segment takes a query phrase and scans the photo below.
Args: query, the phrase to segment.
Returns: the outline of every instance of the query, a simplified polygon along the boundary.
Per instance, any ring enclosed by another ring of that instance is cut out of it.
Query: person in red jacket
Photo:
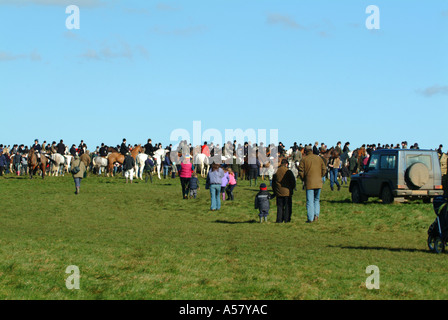
[[[206,141],[205,141],[203,146],[201,148],[201,153],[205,154],[208,157],[210,157],[210,151]]]

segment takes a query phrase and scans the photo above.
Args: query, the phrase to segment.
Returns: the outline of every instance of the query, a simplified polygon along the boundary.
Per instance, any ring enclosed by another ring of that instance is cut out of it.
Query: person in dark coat
[[[270,203],[269,201],[275,197],[275,195],[268,192],[266,184],[262,183],[260,186],[260,191],[255,197],[255,209],[259,209],[259,215],[260,223],[264,222],[263,221],[267,222],[270,208]]]
[[[66,146],[65,145],[63,142],[63,140],[61,139],[59,144],[57,144],[56,149],[57,153],[61,154],[59,155],[64,155],[65,153]]]
[[[122,155],[126,155],[129,151],[128,147],[126,145],[126,139],[123,139],[123,141],[120,148],[120,152]]]
[[[6,165],[7,167],[7,163],[5,155],[2,153],[4,152],[0,153],[0,176],[3,176],[3,170],[4,172]]]
[[[145,154],[147,154],[147,155],[152,157],[154,154],[154,148],[152,144],[152,140],[150,139],[148,139],[148,143],[144,145],[145,150]]]
[[[75,144],[73,144],[69,151],[72,156],[75,157],[77,154],[77,152]]]
[[[128,179],[130,179],[130,183],[132,184],[133,182],[134,170],[135,164],[135,160],[131,155],[129,151],[125,156],[125,158],[123,162],[123,171],[126,179],[126,183],[128,183]]]
[[[107,151],[107,146],[103,143],[102,142],[99,152],[99,156],[101,157],[105,157],[103,158],[107,157],[108,152]]]
[[[277,198],[277,223],[288,223],[291,221],[292,209],[292,198],[294,190],[296,186],[296,180],[294,175],[292,171],[288,169],[288,164],[289,164],[287,159],[283,159],[277,171],[273,176],[272,187],[275,194]]]

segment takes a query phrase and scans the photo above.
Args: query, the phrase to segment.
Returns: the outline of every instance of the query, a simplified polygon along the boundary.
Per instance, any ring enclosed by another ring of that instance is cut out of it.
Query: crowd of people
[[[364,170],[372,153],[378,149],[420,149],[417,143],[409,146],[405,140],[400,144],[365,144],[352,151],[349,141],[342,145],[340,141],[330,148],[324,143],[305,144],[305,145],[294,143],[288,150],[281,142],[277,145],[266,145],[247,142],[238,145],[236,141],[226,143],[223,147],[205,142],[200,146],[195,147],[183,140],[174,151],[172,145],[165,147],[165,153],[161,165],[163,169],[163,179],[180,179],[183,199],[196,199],[200,186],[196,167],[192,155],[199,153],[203,154],[210,159],[211,168],[206,177],[205,187],[210,193],[210,210],[214,211],[221,210],[221,201],[231,201],[235,199],[234,191],[239,179],[248,180],[250,186],[258,186],[257,178],[265,174],[264,170],[275,159],[278,168],[270,174],[266,174],[273,193],[269,192],[266,183],[259,185],[260,191],[255,198],[255,209],[259,210],[260,222],[266,221],[269,214],[271,199],[276,199],[277,212],[276,223],[290,223],[292,214],[292,197],[297,188],[297,179],[302,180],[302,187],[306,192],[307,223],[318,222],[320,211],[320,198],[323,185],[329,178],[331,191],[340,190],[343,184],[347,184],[350,176]],[[31,146],[21,145],[5,146],[0,144],[0,175],[11,173],[19,175],[27,174],[27,157],[32,149],[41,156],[45,154],[60,154],[64,156],[71,155],[74,159],[69,170],[72,174],[75,182],[76,194],[80,193],[81,180],[85,177],[88,170],[93,170],[92,159],[96,157],[107,157],[110,152],[117,152],[124,156],[124,163],[115,163],[114,173],[122,172],[127,182],[133,182],[135,159],[130,153],[139,145],[129,145],[125,139],[114,147],[108,146],[103,143],[92,152],[87,149],[86,143],[82,139],[78,147],[73,143],[69,149],[61,138],[59,143],[54,142],[47,144],[45,140],[41,145],[37,138]],[[144,166],[145,181],[152,180],[157,160],[154,154],[163,147],[161,143],[153,145],[149,138],[143,149],[148,156]],[[443,144],[437,150],[441,164],[444,188],[447,184],[448,155],[443,152]],[[182,152],[182,158],[176,157]],[[226,162],[222,160],[225,155]]]

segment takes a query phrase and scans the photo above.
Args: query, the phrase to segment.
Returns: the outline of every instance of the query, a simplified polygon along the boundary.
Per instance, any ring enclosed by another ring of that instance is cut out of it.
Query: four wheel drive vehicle
[[[432,198],[443,195],[442,181],[440,165],[437,152],[436,151],[412,149],[381,149],[373,152],[365,171],[351,177],[349,189],[352,195],[352,201],[355,203],[361,203],[367,201],[369,197],[378,197],[386,204],[391,203],[395,200],[404,199],[415,199],[420,198],[427,203],[431,202]]]

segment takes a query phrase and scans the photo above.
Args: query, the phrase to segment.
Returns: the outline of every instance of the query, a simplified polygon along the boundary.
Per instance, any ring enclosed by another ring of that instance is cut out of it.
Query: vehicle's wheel
[[[384,204],[389,204],[393,202],[394,200],[394,198],[391,190],[389,186],[387,185],[383,187],[381,194],[381,199]]]
[[[434,252],[435,252],[439,254],[443,252],[444,252],[445,248],[445,244],[441,237],[439,236],[435,238],[434,243]]]
[[[432,198],[428,197],[424,197],[423,199],[423,203],[428,204],[432,202]]]
[[[362,203],[366,201],[366,197],[361,193],[361,190],[358,184],[356,184],[353,186],[352,193],[352,202],[355,203]]]
[[[429,250],[433,252],[435,252],[435,243],[436,239],[438,238],[432,235],[429,235],[428,238],[427,242]]]

